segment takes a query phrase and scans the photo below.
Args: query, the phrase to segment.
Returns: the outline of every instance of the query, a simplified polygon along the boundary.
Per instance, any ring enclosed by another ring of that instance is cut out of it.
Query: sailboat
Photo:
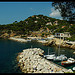
[[[53,60],[55,58],[55,54],[53,54],[49,55],[49,48],[48,51],[48,55],[44,55],[45,58],[51,60]]]
[[[59,46],[58,56],[55,56],[57,57],[52,60],[57,61],[62,61],[67,59],[68,58],[64,55],[63,54],[59,55],[60,53],[60,43]],[[60,36],[60,40],[61,42],[61,38]]]
[[[58,56],[52,60],[56,61],[62,61],[67,59],[68,58],[64,55],[59,55],[61,56]]]

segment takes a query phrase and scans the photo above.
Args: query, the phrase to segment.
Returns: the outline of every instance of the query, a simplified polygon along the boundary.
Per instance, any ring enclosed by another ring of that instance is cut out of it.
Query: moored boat
[[[48,55],[44,55],[45,58],[49,60],[52,60],[57,57],[55,55],[53,52],[53,54],[49,54],[49,48],[48,51]]]
[[[56,58],[55,54],[51,54],[53,55],[46,55],[46,59],[50,60],[54,60],[52,59]]]
[[[62,60],[61,65],[67,65],[74,64],[75,63],[75,59],[71,58],[67,58],[69,59],[67,61],[63,61]]]
[[[64,55],[59,55],[61,56],[58,56],[52,60],[56,61],[62,61],[67,59],[68,58]]]
[[[75,51],[72,53],[75,54]]]
[[[73,71],[75,71],[75,67],[73,67]]]

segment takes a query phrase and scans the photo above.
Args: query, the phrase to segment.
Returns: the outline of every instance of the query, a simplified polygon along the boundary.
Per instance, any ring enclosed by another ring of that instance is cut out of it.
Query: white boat
[[[61,56],[58,56],[52,60],[56,61],[62,61],[67,59],[68,58],[64,55],[59,55]]]
[[[55,56],[57,57],[52,60],[57,61],[62,61],[67,59],[67,57],[66,56],[61,54],[62,55],[59,55],[60,53],[60,45],[59,43],[58,55],[58,56]],[[61,36],[60,38],[60,43],[61,41]]]
[[[75,71],[75,67],[73,67],[73,71]]]
[[[27,40],[27,42],[30,42],[32,40]]]
[[[75,54],[75,51],[72,53]]]
[[[61,64],[63,65],[67,65],[74,64],[75,63],[75,59],[74,59],[70,57],[70,58],[67,59],[67,61],[62,61]]]
[[[55,58],[55,54],[50,54],[49,56],[49,48],[48,51],[48,55],[44,55],[45,58],[51,60],[53,60]]]
[[[52,60],[57,57],[53,54],[54,55],[50,55],[46,57],[47,59]]]

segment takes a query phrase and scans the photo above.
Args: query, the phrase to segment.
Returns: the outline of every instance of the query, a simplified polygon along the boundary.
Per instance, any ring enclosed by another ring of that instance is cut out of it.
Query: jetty
[[[63,73],[72,72],[70,73],[74,72],[70,69],[67,69],[56,64],[48,60],[43,57],[42,57],[44,52],[45,51],[39,48],[30,48],[28,49],[24,49],[23,52],[19,53],[17,57],[18,65],[23,73]]]

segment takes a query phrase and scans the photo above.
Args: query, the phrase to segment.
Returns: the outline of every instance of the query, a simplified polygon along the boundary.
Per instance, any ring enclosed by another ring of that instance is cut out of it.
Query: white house
[[[65,32],[63,33],[55,33],[55,35],[54,36],[58,38],[63,38],[63,41],[65,37],[66,38],[72,37],[71,36],[69,32]]]
[[[36,23],[39,21],[34,21]]]
[[[62,33],[55,33],[55,37],[71,37],[70,33],[69,32],[66,32]]]

